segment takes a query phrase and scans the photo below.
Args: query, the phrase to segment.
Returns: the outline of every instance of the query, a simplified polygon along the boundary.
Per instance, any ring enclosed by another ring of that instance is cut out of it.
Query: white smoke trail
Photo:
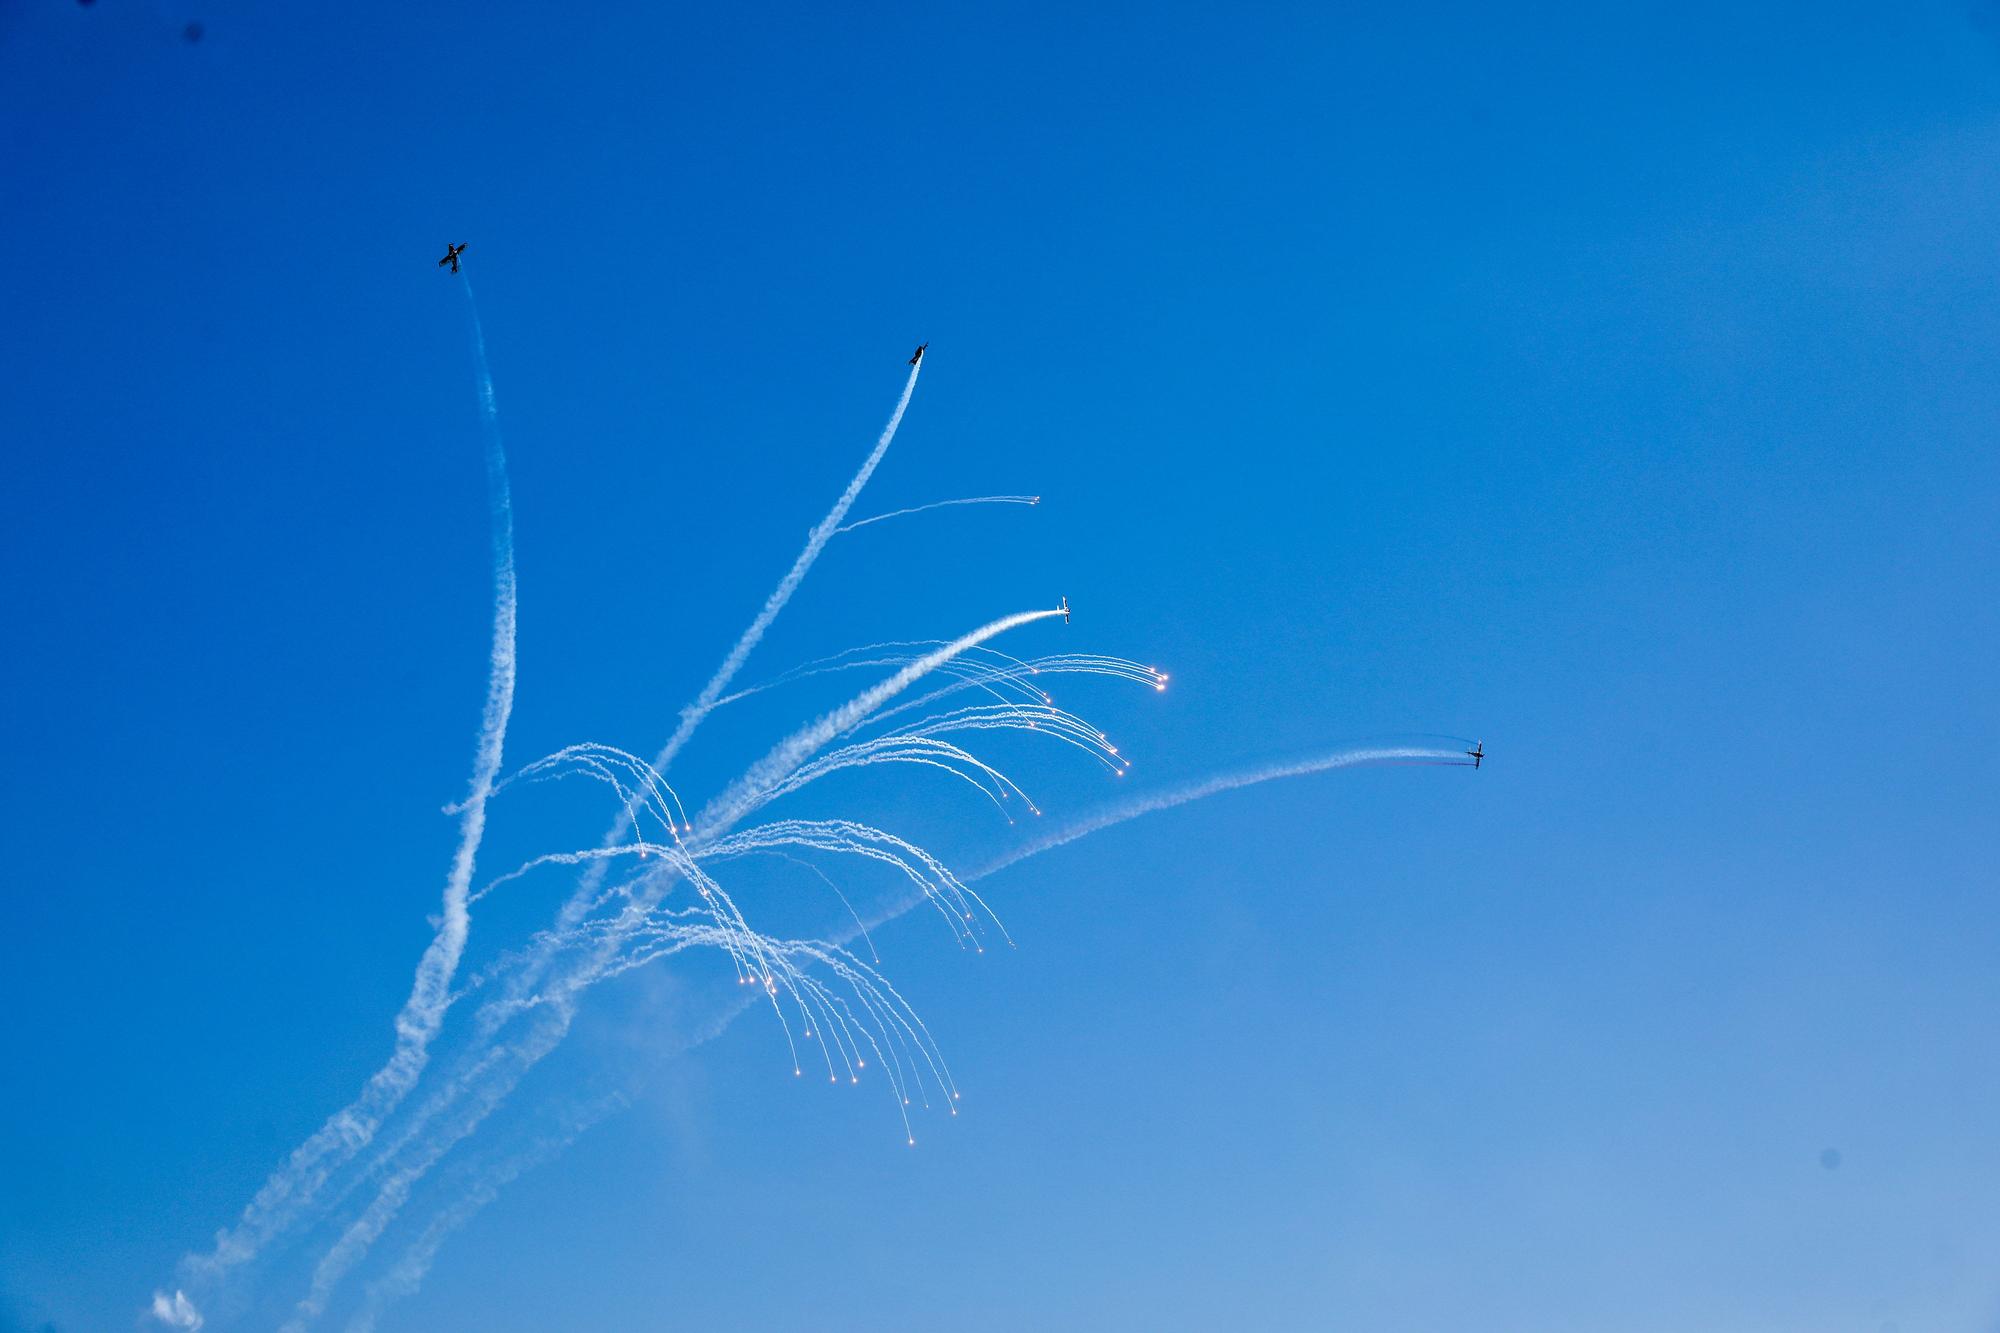
[[[876,443],[833,506],[808,535],[807,543],[758,613],[693,702],[683,709],[676,729],[651,763],[653,774],[661,776],[710,712],[805,578],[867,484],[893,442],[913,396],[921,365],[913,365],[889,420]],[[542,942],[521,957],[507,979],[504,996],[488,1005],[487,1014],[505,1016],[515,1012],[544,976],[556,950],[596,904],[612,859],[589,857],[585,871]],[[607,851],[621,842],[639,815],[635,802],[625,801],[599,844]],[[479,1041],[490,1040],[494,1034],[491,1023],[482,1025]],[[455,1080],[447,1089],[463,1086]]]
[[[537,1139],[525,1149],[488,1167],[462,1188],[455,1199],[431,1220],[390,1271],[370,1285],[362,1305],[347,1325],[348,1333],[372,1333],[381,1315],[391,1303],[416,1293],[444,1242],[495,1199],[504,1187],[535,1167],[555,1158],[589,1127],[630,1103],[624,1095],[615,1094],[575,1107],[556,1130]]]
[[[1184,805],[1221,793],[1272,781],[1359,766],[1407,763],[1470,767],[1461,749],[1403,746],[1347,747],[1304,759],[1278,762],[1203,779],[1109,805],[1019,844],[977,869],[957,876],[961,885],[977,883],[1030,858],[1139,817]],[[872,915],[829,935],[827,943],[840,947],[932,900],[931,894],[920,890],[905,894]],[[749,1007],[743,1004],[733,1009],[716,1032]]]
[[[565,1040],[584,990],[623,969],[619,953],[670,887],[674,877],[661,873],[625,914],[629,925],[610,928],[589,959],[571,971],[543,1001],[544,1015],[536,1031],[510,1046],[476,1058],[464,1073],[448,1081],[378,1165],[407,1151],[408,1159],[387,1174],[372,1200],[319,1261],[307,1296],[301,1301],[287,1330],[300,1330],[324,1311],[336,1285],[362,1260],[407,1201],[415,1186],[451,1148],[471,1135],[529,1071]],[[930,672],[1010,629],[1063,614],[1059,608],[1018,613],[997,619],[928,653],[787,738],[709,804],[695,820],[688,847],[711,846],[736,823],[771,799],[771,790],[817,750]],[[574,925],[566,904],[563,925],[515,979],[509,994],[489,1003],[485,1012],[503,1017],[519,1010],[522,975],[538,974]],[[444,1112],[470,1094],[470,1106],[454,1119],[442,1119]],[[440,1128],[424,1134],[434,1118]]]
[[[1112,804],[1023,843],[960,879],[967,884],[986,879],[1023,861],[1139,817],[1184,805],[1218,794],[1271,781],[1372,764],[1425,763],[1464,766],[1463,750],[1425,747],[1348,747],[1305,759],[1274,763],[1208,778]],[[520,1156],[497,1163],[440,1210],[381,1281],[372,1286],[362,1312],[349,1326],[349,1333],[370,1333],[385,1306],[418,1290],[444,1240],[495,1199],[503,1187],[527,1169],[554,1156],[624,1102],[597,1101],[579,1108],[568,1117],[563,1133],[544,1140]],[[933,899],[928,892],[917,890],[830,936],[827,943],[837,948]],[[763,996],[739,996],[699,1030],[684,1037],[678,1049],[689,1049],[720,1036],[735,1020],[763,1003]]]
[[[1408,746],[1351,746],[1304,759],[1277,762],[1210,777],[1109,805],[1022,843],[975,870],[956,877],[960,885],[972,885],[1028,859],[1137,818],[1195,802],[1217,794],[1268,782],[1353,767],[1406,763],[1469,767],[1462,749]],[[870,916],[830,934],[825,943],[839,948],[934,899],[932,894],[920,889],[907,893]],[[719,1035],[731,1023],[759,1002],[754,997],[735,1002],[693,1045]]]
[[[912,366],[901,395],[877,443],[826,516],[810,531],[807,542],[792,566],[692,704],[683,709],[680,724],[653,762],[653,767],[663,773],[730,683],[804,580],[828,542],[837,531],[891,445],[910,402],[920,373],[921,362]]]
[[[798,1061],[787,1004],[835,1071],[836,1056],[851,1082],[872,1058],[904,1108],[923,1093],[925,1072],[952,1101],[957,1094],[920,1020],[874,970],[831,941],[775,941],[758,934],[701,862],[794,848],[861,858],[901,870],[913,891],[876,918],[883,922],[928,899],[966,941],[980,901],[966,883],[1125,819],[1249,783],[1365,762],[1448,761],[1457,752],[1390,748],[1352,752],[1205,781],[1114,807],[1013,851],[974,875],[959,878],[923,849],[880,830],[842,820],[781,820],[732,835],[736,824],[797,787],[836,770],[893,762],[940,768],[999,799],[1026,795],[1003,774],[944,735],[1007,728],[1040,730],[1122,771],[1115,746],[1025,678],[1055,669],[1166,685],[1164,674],[1117,659],[1070,655],[1025,662],[981,646],[1009,629],[1064,613],[1059,609],[1005,616],[957,639],[884,660],[826,660],[803,671],[894,666],[893,674],[783,740],[690,820],[661,775],[729,687],[833,536],[890,518],[958,504],[1035,502],[1038,497],[983,497],[935,502],[847,524],[844,519],[893,441],[917,383],[915,366],[876,445],[759,612],[692,703],[652,766],[604,745],[571,746],[515,775],[528,783],[575,773],[610,784],[621,808],[600,852],[549,853],[500,878],[481,893],[546,864],[582,865],[583,874],[552,926],[491,970],[505,993],[482,1006],[458,1062],[426,1072],[469,935],[470,886],[513,700],[515,600],[510,502],[491,377],[476,306],[471,312],[493,503],[496,609],[489,693],[468,796],[449,810],[462,818],[442,914],[396,1025],[397,1047],[388,1064],[270,1180],[206,1262],[215,1274],[254,1256],[275,1234],[307,1217],[332,1219],[355,1189],[373,1192],[319,1260],[288,1329],[301,1329],[324,1313],[337,1288],[369,1254],[430,1173],[510,1097],[528,1072],[567,1038],[585,990],[624,972],[694,946],[726,952],[752,1002],[772,1004]],[[436,1216],[385,1281],[369,1289],[354,1327],[370,1328],[383,1300],[413,1289],[442,1239],[511,1177],[505,1164],[472,1171],[469,1192]],[[998,702],[945,713],[814,759],[827,745],[961,689],[982,689]],[[673,845],[619,843],[648,809],[661,821]],[[652,855],[658,864],[599,893],[613,860]],[[528,1155],[556,1151],[609,1108],[580,1115]],[[883,706],[937,670],[955,682],[887,709]],[[154,1301],[160,1318],[200,1314],[178,1293]],[[664,900],[684,879],[702,901],[672,908]],[[334,1174],[372,1147],[373,1155],[343,1172],[332,1203],[321,1198]],[[747,1004],[729,1010],[687,1044],[715,1035]],[[381,1127],[417,1089],[430,1095],[404,1108],[389,1135]],[[828,974],[851,990],[852,1006],[817,978]],[[856,914],[841,943],[868,930]],[[500,1033],[524,1015],[526,1031]]]
[[[770,789],[791,775],[801,762],[917,680],[966,651],[1019,626],[1065,614],[1061,608],[1017,613],[994,621],[911,662],[890,677],[784,740],[733,784],[712,800],[696,820],[697,838],[712,839],[762,803]]]
[[[969,882],[989,876],[1021,861],[1117,824],[1224,792],[1275,780],[1363,765],[1401,763],[1463,764],[1463,751],[1426,747],[1375,747],[1344,749],[1307,759],[1277,763],[1211,777],[1156,793],[1140,795],[1042,835],[1006,853],[979,870],[963,877]],[[921,899],[891,912],[890,916],[901,915]]]
[[[472,1100],[466,1112],[443,1133],[416,1147],[412,1159],[388,1176],[366,1208],[342,1233],[316,1266],[308,1295],[299,1302],[291,1319],[281,1326],[281,1333],[301,1333],[324,1309],[338,1283],[365,1254],[398,1213],[415,1185],[451,1148],[473,1133],[499,1105],[514,1084],[507,1080]]]
[[[372,1076],[357,1099],[335,1114],[266,1181],[232,1230],[219,1233],[213,1253],[186,1261],[192,1270],[211,1280],[251,1259],[313,1200],[330,1173],[368,1145],[383,1121],[420,1078],[449,1004],[450,988],[469,934],[468,896],[486,820],[486,806],[499,773],[516,684],[517,595],[509,476],[482,326],[468,281],[465,288],[473,333],[488,484],[494,594],[488,685],[467,796],[454,807],[460,818],[459,839],[445,885],[436,933],[417,966],[411,991],[395,1021],[396,1045],[388,1061]]]
[[[793,564],[693,702],[682,708],[678,726],[652,761],[652,768],[662,776],[720,699],[727,688],[802,583],[860,495],[893,442],[913,395],[920,373],[920,363],[913,365],[891,416],[876,443],[831,509],[812,530]],[[609,866],[599,862],[588,869],[562,910],[558,929],[574,927],[595,899]],[[622,839],[636,815],[629,804],[621,810],[601,842],[606,848]],[[536,970],[531,966],[521,974],[531,980]]]
[[[726,946],[728,930],[670,922],[650,933],[669,942],[653,954],[618,967],[614,956],[600,956],[550,998],[533,1030],[519,1040],[490,1052],[431,1099],[437,1109],[456,1112],[428,1134],[407,1136],[408,1157],[387,1174],[374,1196],[317,1263],[309,1289],[280,1333],[301,1333],[327,1309],[336,1287],[365,1257],[406,1204],[416,1186],[453,1148],[473,1135],[531,1069],[560,1045],[572,1028],[583,989],[608,976],[692,945]],[[917,1043],[944,1091],[956,1096],[914,1011],[870,968],[836,948],[818,942],[762,940],[765,967],[782,975],[785,987],[805,986],[832,1040],[846,1027],[846,1044],[829,1047],[840,1051],[852,1081],[866,1061],[854,1058],[859,1041],[867,1041],[894,1084],[897,1076],[885,1058],[882,1045],[828,1005],[826,988],[811,980],[796,959],[801,957],[836,972],[862,1004],[879,1017],[886,1015],[902,1034]],[[686,1044],[708,1040],[728,1018],[724,1016],[715,1027],[693,1033]],[[600,1112],[577,1122],[575,1133],[602,1116]],[[764,988],[774,998],[779,989],[767,980]],[[629,930],[617,936],[619,947],[631,936]]]
[[[849,533],[870,525],[891,519],[948,507],[991,504],[1039,505],[1040,496],[986,496],[943,500],[883,513],[859,520],[836,529],[834,535]]]
[[[529,1147],[477,1171],[428,1222],[387,1272],[368,1287],[361,1306],[348,1324],[348,1333],[371,1333],[388,1306],[417,1292],[446,1240],[498,1197],[505,1186],[535,1167],[560,1155],[572,1142],[607,1117],[630,1104],[633,1094],[628,1088],[572,1106],[559,1116],[560,1128],[532,1142]],[[698,1027],[671,1035],[672,1045],[661,1054],[666,1057],[679,1055],[720,1036],[742,1012],[761,1003],[761,998],[742,997]]]

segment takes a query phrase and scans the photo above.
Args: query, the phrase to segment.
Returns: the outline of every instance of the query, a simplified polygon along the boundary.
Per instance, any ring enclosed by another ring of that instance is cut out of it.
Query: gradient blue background
[[[638,1105],[514,1188],[461,1235],[391,1329],[909,1328],[1990,1329],[2000,1325],[2000,1101],[1995,427],[2000,406],[2000,21],[1966,5],[1427,6],[1401,17],[1329,6],[772,7],[252,5],[18,0],[0,7],[0,876],[0,1327],[118,1328],[381,1059],[443,876],[481,692],[488,596],[478,437],[461,299],[431,260],[468,239],[514,468],[524,608],[516,760],[589,736],[651,753],[876,435],[916,340],[935,340],[906,430],[858,512],[989,491],[1043,493],[1042,507],[929,514],[838,542],[746,675],[870,639],[948,633],[1067,594],[1077,623],[1022,631],[1017,647],[1125,652],[1175,673],[1167,695],[1069,690],[1137,758],[1134,787],[1389,730],[1483,735],[1488,768],[1354,771],[1223,796],[1030,861],[989,886],[1021,948],[968,959],[919,914],[878,938],[965,1084],[967,1115],[919,1122],[915,1153],[881,1097],[793,1082],[776,1031],[756,1021],[650,1075]],[[698,792],[727,776],[752,740],[720,727],[678,773]],[[1113,794],[1055,774],[1065,810]]]

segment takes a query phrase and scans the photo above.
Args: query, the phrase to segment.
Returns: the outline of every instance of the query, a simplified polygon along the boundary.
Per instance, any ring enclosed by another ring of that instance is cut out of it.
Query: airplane
[[[1070,623],[1070,608],[1068,607],[1066,595],[1061,600],[1060,609],[1064,617],[1066,625]]]
[[[928,347],[928,341],[917,347],[907,364],[913,367],[917,366]]]
[[[1484,756],[1483,741],[1475,743],[1475,747],[1465,752],[1474,761],[1473,765],[1477,770],[1483,761]]]
[[[439,268],[449,265],[452,273],[456,275],[459,271],[459,258],[467,247],[465,243],[461,243],[454,245],[448,243],[448,251],[446,256],[437,261]]]

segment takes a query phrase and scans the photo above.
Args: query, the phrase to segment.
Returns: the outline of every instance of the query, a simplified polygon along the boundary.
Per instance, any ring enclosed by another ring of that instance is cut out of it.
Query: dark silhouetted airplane
[[[457,274],[460,270],[459,261],[461,255],[467,247],[465,243],[453,245],[448,243],[446,256],[437,261],[439,267],[449,266],[452,273]]]

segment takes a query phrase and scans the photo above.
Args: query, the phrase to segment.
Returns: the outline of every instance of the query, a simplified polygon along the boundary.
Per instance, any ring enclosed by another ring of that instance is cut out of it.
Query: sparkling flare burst
[[[183,1261],[180,1282],[156,1295],[151,1313],[164,1322],[200,1328],[204,1303],[286,1236],[331,1234],[283,1328],[301,1331],[324,1315],[342,1283],[411,1202],[418,1184],[472,1135],[569,1033],[583,995],[606,980],[700,949],[726,957],[743,1000],[771,1010],[798,1077],[823,1071],[830,1083],[855,1085],[874,1065],[913,1145],[910,1109],[940,1103],[954,1116],[961,1094],[924,1023],[881,972],[865,920],[827,869],[841,863],[886,870],[904,894],[877,921],[927,903],[963,949],[983,951],[986,934],[1007,932],[971,884],[1011,863],[1135,816],[1251,782],[1367,762],[1455,762],[1456,750],[1416,747],[1351,750],[1145,796],[1038,835],[978,871],[962,875],[916,842],[855,818],[773,815],[773,805],[834,774],[909,765],[974,790],[1009,822],[1043,815],[1022,785],[979,750],[992,733],[1026,732],[1122,779],[1132,767],[1103,731],[1057,703],[1047,683],[1058,677],[1099,677],[1165,690],[1167,673],[1123,658],[1074,651],[1020,658],[993,645],[1005,633],[1068,613],[1067,605],[1006,615],[952,639],[881,642],[822,657],[745,688],[735,678],[831,540],[861,528],[959,505],[1034,505],[1040,496],[987,496],[918,505],[850,523],[848,514],[893,441],[917,385],[921,360],[914,361],[886,429],[796,559],[652,760],[597,741],[572,744],[500,776],[514,696],[516,612],[511,502],[491,372],[469,280],[462,278],[470,312],[491,507],[495,603],[487,696],[467,796],[450,807],[461,828],[434,931],[395,1023],[392,1055],[359,1092],[281,1164],[210,1252]],[[871,682],[840,706],[803,724],[695,809],[667,778],[674,759],[709,715],[738,701],[812,679],[849,674]],[[479,883],[475,869],[491,802],[518,790],[577,779],[604,785],[611,799],[611,823],[595,845],[543,852]],[[512,1179],[620,1104],[616,1097],[570,1108],[558,1132],[513,1157],[480,1162],[361,1299],[348,1327],[366,1333],[387,1303],[415,1290],[443,1239]],[[853,923],[830,939],[781,938],[757,929],[724,878],[750,858],[776,858],[809,872],[837,897]],[[546,926],[467,977],[458,976],[477,907],[543,871],[573,872],[576,880]],[[719,1032],[739,1006],[691,1042]],[[451,1015],[456,1041],[438,1047]]]

